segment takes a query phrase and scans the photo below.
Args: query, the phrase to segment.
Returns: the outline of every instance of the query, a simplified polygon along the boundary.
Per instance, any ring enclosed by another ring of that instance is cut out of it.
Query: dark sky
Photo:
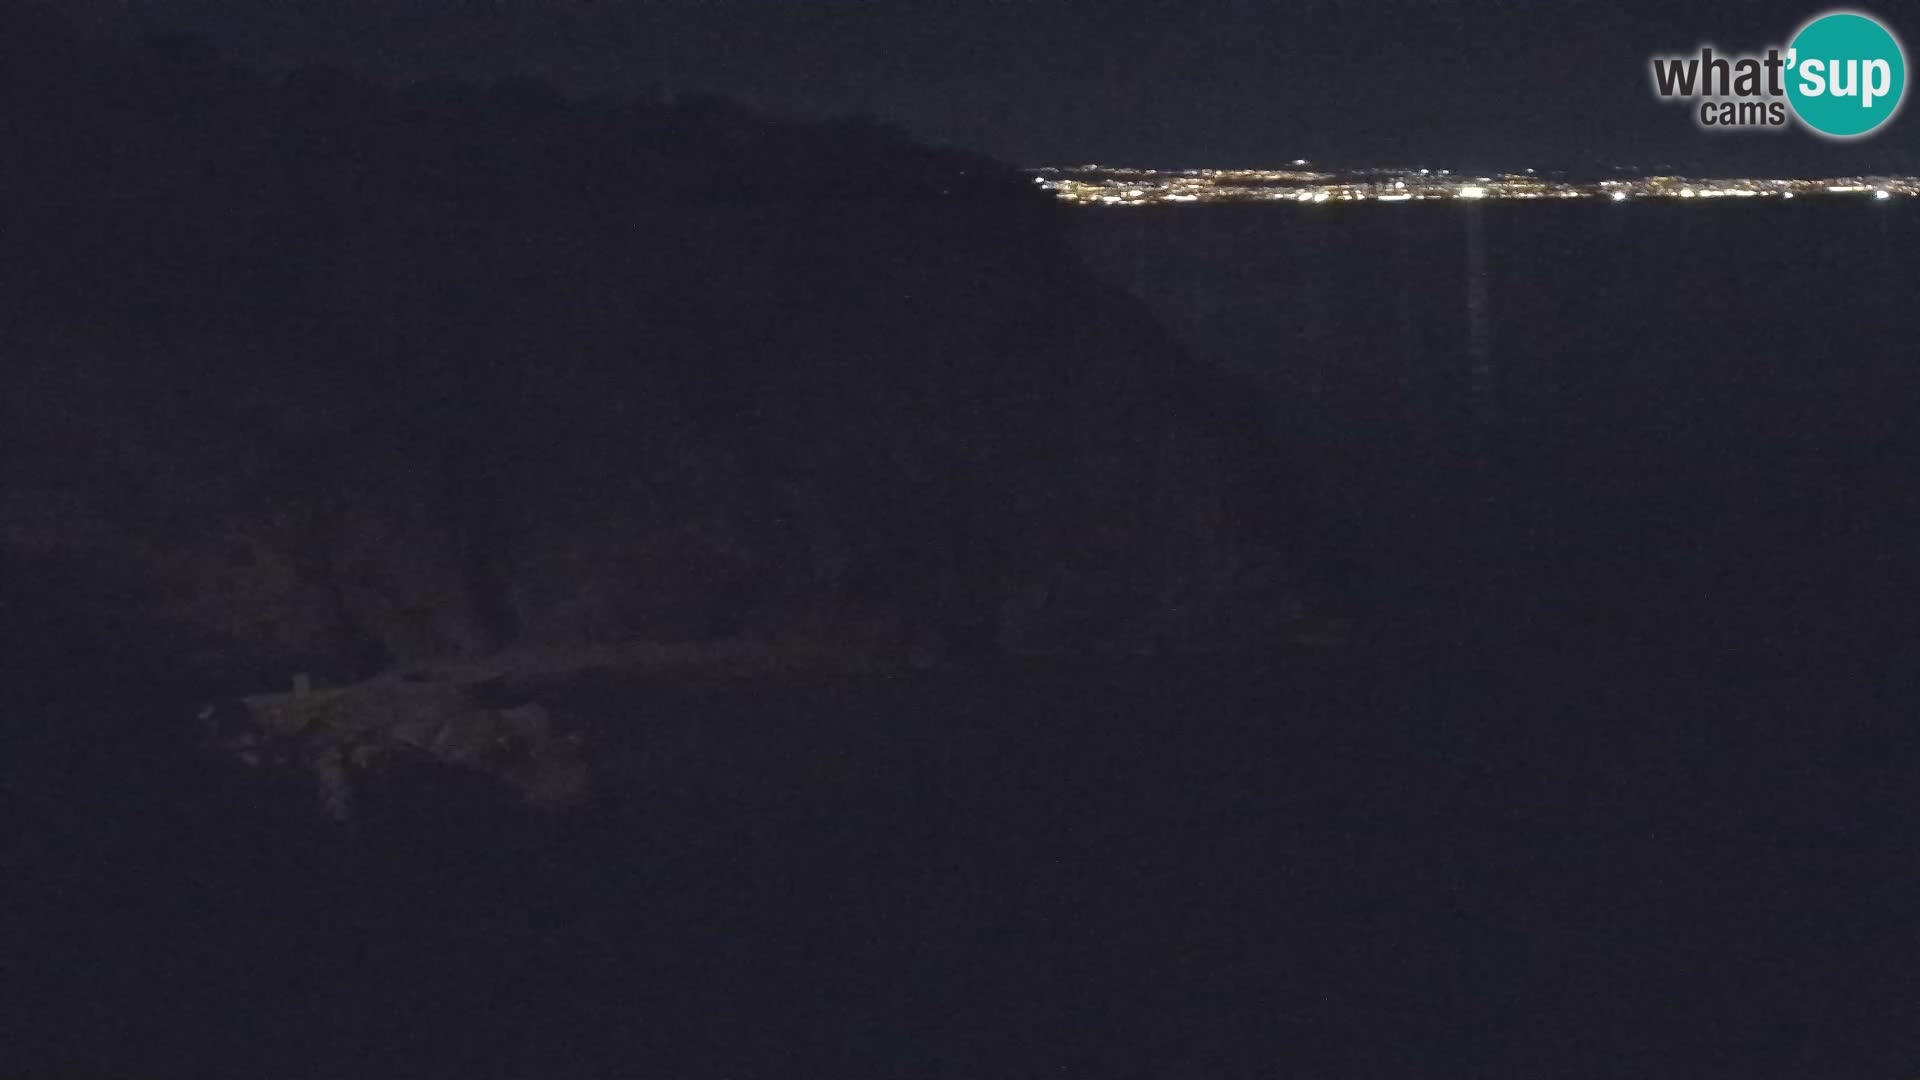
[[[1861,144],[1832,144],[1798,132],[1711,136],[1697,131],[1682,107],[1656,104],[1647,85],[1646,62],[1653,53],[1689,51],[1705,41],[1736,51],[1780,43],[1827,4],[1622,0],[1373,0],[1367,4],[1324,0],[645,0],[56,0],[87,29],[119,33],[145,28],[195,31],[245,60],[270,67],[325,60],[399,82],[429,76],[540,75],[574,92],[708,91],[794,115],[869,113],[931,140],[981,149],[1020,164],[1265,165],[1302,157],[1338,164],[1426,164],[1481,168],[1610,163],[1782,171],[1920,170],[1920,114],[1909,108],[1882,134]],[[1899,7],[1881,3],[1856,8],[1885,17],[1908,41],[1920,41],[1920,9],[1902,26]]]

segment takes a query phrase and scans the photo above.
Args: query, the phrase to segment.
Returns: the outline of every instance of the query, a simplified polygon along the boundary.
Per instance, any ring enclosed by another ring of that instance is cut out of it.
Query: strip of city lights
[[[1310,204],[1441,200],[1500,201],[1574,200],[1602,197],[1619,204],[1633,199],[1693,200],[1773,198],[1790,199],[1800,195],[1868,196],[1883,203],[1897,196],[1920,196],[1920,177],[1867,176],[1818,179],[1690,179],[1666,175],[1590,182],[1577,182],[1512,173],[1458,180],[1448,170],[1364,170],[1348,175],[1256,170],[1187,170],[1175,173],[1085,166],[1071,169],[1042,169],[1034,179],[1044,190],[1070,204],[1115,206],[1286,201]]]

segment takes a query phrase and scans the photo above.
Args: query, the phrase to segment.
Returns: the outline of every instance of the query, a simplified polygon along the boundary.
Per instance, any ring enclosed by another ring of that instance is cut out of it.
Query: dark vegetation
[[[852,637],[878,624],[970,654],[1240,641],[1307,574],[1257,403],[1233,382],[1187,361],[1134,302],[1082,272],[1058,209],[1013,170],[960,152],[925,149],[870,121],[807,125],[766,119],[717,100],[570,102],[537,85],[379,87],[317,68],[268,82],[185,40],[118,46],[76,41],[32,9],[7,8],[5,226],[9,560],[32,568],[58,558],[89,585],[72,602],[164,631],[181,664],[241,691],[282,684],[291,669],[358,678],[389,664],[519,645],[764,636]]]

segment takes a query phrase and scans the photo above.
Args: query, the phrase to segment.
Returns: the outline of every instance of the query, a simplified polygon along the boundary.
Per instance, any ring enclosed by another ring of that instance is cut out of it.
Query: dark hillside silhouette
[[[844,620],[881,618],[967,654],[1250,641],[1304,577],[1289,546],[1297,530],[1255,407],[1226,378],[1189,363],[1134,302],[1095,283],[1068,250],[1061,211],[1023,176],[983,157],[920,146],[868,118],[813,125],[767,118],[720,99],[572,102],[536,82],[389,89],[320,67],[268,82],[187,39],[118,46],[78,41],[34,8],[8,8],[5,172],[8,424],[21,456],[3,545],[24,556],[58,546],[170,635],[184,664],[245,689],[307,667],[348,679],[406,660],[533,644],[845,632]]]
[[[898,1041],[855,1051],[865,1020],[911,1024],[935,999],[849,1010],[810,997],[811,978],[876,979],[908,940],[938,930],[952,880],[912,862],[953,820],[927,802],[980,721],[993,742],[1111,709],[1064,684],[1028,701],[1011,691],[1034,658],[1242,648],[1284,631],[1313,582],[1300,515],[1252,394],[1185,356],[1133,300],[1093,279],[1069,248],[1062,211],[1021,174],[982,157],[921,146],[869,119],[796,124],[710,98],[578,102],[533,83],[383,87],[322,67],[268,81],[193,41],[86,42],[35,6],[0,4],[0,456],[0,708],[5,724],[5,968],[33,1000],[4,1017],[0,1071],[421,1075],[713,1074],[805,1059],[845,1074],[897,1057]],[[881,676],[564,686],[541,692],[558,725],[587,732],[607,789],[586,810],[533,816],[481,776],[415,756],[366,770],[350,820],[323,821],[292,756],[275,749],[258,772],[215,767],[190,723],[199,702],[285,687],[296,672],[332,685],[433,661],[643,641],[717,647],[742,641],[797,644]],[[1047,810],[1014,787],[966,825],[1014,836]],[[731,879],[795,896],[757,917]],[[1021,1059],[967,1051],[963,1037],[939,1053],[951,1063]],[[865,896],[849,915],[829,897],[852,886]]]

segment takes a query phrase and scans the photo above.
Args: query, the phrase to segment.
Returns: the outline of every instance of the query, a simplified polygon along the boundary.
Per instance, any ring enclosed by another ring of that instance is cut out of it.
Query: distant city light
[[[1691,178],[1662,175],[1588,181],[1559,179],[1523,171],[1449,180],[1450,170],[1416,169],[1369,169],[1340,174],[1297,169],[1190,169],[1171,171],[1089,165],[1033,170],[1036,183],[1049,194],[1071,204],[1131,206],[1239,202],[1362,203],[1449,199],[1518,201],[1605,198],[1617,204],[1635,199],[1711,200],[1858,194],[1885,201],[1897,196],[1920,196],[1920,176],[1854,176],[1819,178]]]

